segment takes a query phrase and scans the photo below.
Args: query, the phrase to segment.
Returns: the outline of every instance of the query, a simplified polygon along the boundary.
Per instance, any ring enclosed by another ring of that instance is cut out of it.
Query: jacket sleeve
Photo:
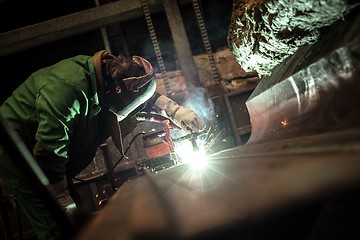
[[[66,169],[65,166],[68,161],[68,155],[70,139],[75,125],[80,113],[80,103],[76,91],[71,87],[65,84],[51,84],[41,88],[36,99],[36,111],[39,124],[35,138],[37,142],[33,150],[33,154],[52,184],[53,183],[60,181],[64,178]]]
[[[163,95],[159,94],[161,93],[155,92],[149,100],[147,100],[146,104],[145,102],[145,106],[143,110],[143,111],[147,112],[151,112],[153,111],[158,112],[159,109],[156,109],[155,104],[156,100],[161,96]]]
[[[184,131],[188,133],[199,132],[203,130],[205,126],[205,122],[192,110],[179,105],[178,103],[164,95],[158,94],[160,93],[155,93],[148,103],[156,113],[157,113],[172,120],[176,125]]]
[[[176,111],[180,106],[180,105],[168,97],[157,92],[155,92],[151,98],[146,102],[146,106],[143,111],[150,112],[155,112],[171,119],[174,117]]]

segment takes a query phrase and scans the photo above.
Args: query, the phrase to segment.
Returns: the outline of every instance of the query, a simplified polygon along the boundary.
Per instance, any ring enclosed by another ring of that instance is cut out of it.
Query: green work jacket
[[[97,89],[97,84],[94,66],[93,57],[81,55],[63,60],[54,65],[39,70],[30,75],[0,107],[0,113],[20,135],[25,142],[34,152],[36,159],[51,182],[61,181],[66,173],[67,165],[72,175],[79,173],[92,159],[99,145],[110,135],[104,130],[102,114]]]

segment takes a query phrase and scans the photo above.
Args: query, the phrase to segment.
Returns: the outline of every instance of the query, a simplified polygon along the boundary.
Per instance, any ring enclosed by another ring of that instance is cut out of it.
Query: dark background
[[[100,29],[84,33],[60,40],[0,57],[0,64],[2,72],[1,103],[11,94],[14,89],[18,86],[33,72],[40,68],[51,65],[65,58],[71,57],[79,54],[92,55],[97,51],[105,49]],[[1,33],[58,17],[95,7],[95,1],[91,0],[62,1],[58,0],[46,1],[42,1],[34,0],[30,1],[18,0],[0,0],[0,9]],[[227,33],[230,22],[232,6],[232,0],[221,1],[217,0],[202,0],[201,3],[204,19],[213,51],[227,47]],[[146,23],[145,18],[142,17],[125,22],[119,22],[128,50],[131,55],[140,55],[146,58],[152,62],[156,72],[159,70]],[[162,53],[166,68],[169,71],[177,69],[175,52],[169,27],[167,23],[165,12],[151,13],[152,19]],[[184,5],[179,5],[188,38],[193,55],[197,55],[205,53],[205,51],[196,19],[191,3]]]

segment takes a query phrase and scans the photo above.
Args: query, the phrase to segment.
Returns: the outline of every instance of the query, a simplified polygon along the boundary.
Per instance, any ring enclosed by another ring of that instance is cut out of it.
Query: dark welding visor
[[[156,80],[152,65],[145,59],[141,57],[137,56],[133,56],[132,59],[138,65],[143,67],[146,73],[145,75],[137,77],[131,77],[123,79],[123,82],[126,88],[129,92],[128,93],[124,92],[120,94],[112,92],[107,94],[107,98],[110,111],[111,111],[117,115],[119,121],[122,120],[152,97],[155,92],[156,88]]]

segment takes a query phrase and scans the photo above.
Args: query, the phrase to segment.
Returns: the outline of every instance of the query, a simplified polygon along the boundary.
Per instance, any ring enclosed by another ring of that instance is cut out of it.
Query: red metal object
[[[170,148],[171,148],[171,152],[174,152],[173,143],[172,139],[170,135],[170,129],[171,127],[170,122],[169,120],[165,120],[164,122],[163,120],[165,127],[164,126],[165,135],[166,139],[169,144]]]
[[[166,142],[165,142],[146,148],[146,152],[147,156],[149,159],[156,158],[163,156],[164,156],[171,153],[171,151],[172,153],[170,145]]]
[[[172,140],[170,134],[170,125],[168,120],[164,120],[166,121],[163,121],[164,125],[164,127],[163,131],[160,131],[152,133],[145,135],[143,139],[144,139],[145,149],[148,159],[151,159],[161,157],[169,154],[174,152],[174,149]]]

